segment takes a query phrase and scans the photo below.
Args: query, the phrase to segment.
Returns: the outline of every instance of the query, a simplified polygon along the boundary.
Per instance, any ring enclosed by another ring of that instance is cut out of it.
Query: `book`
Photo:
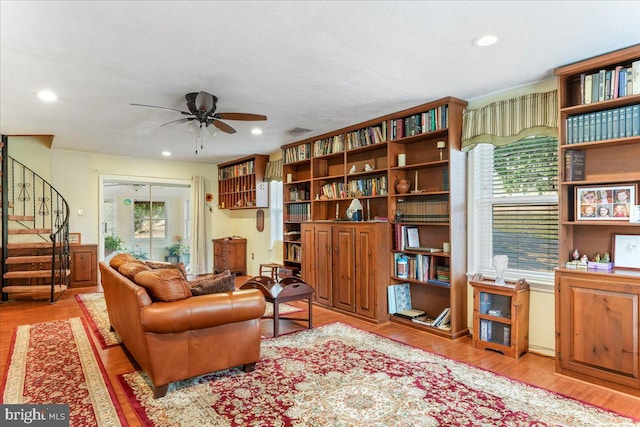
[[[430,326],[437,327],[443,322],[443,321],[448,314],[450,317],[450,308],[445,308],[436,318],[432,323],[432,325]]]
[[[391,285],[387,287],[388,295],[388,310],[389,314],[393,314],[397,313],[397,309],[395,301],[395,292],[394,287],[395,286]]]
[[[593,76],[591,75],[587,75],[585,76],[584,77],[584,91],[583,89],[584,97],[584,104],[590,104],[592,101],[592,88]]]
[[[583,151],[575,150],[567,150],[565,153],[565,181],[581,181],[585,179],[585,154]]]
[[[410,283],[403,283],[392,286],[394,289],[395,305],[397,312],[401,312],[412,309],[411,297],[410,292]]]
[[[640,94],[640,60],[639,60],[632,62],[632,68],[631,66],[632,72],[632,90],[630,94],[637,95],[635,94]]]
[[[399,311],[395,313],[396,316],[405,318],[409,319],[412,319],[425,315],[425,311],[416,309],[408,309],[410,310]]]

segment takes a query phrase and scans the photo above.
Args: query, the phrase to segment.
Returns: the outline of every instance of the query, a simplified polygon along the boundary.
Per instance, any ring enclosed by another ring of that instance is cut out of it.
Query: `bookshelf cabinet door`
[[[634,387],[640,389],[640,361],[639,357],[640,333],[639,327],[640,323],[640,279],[610,277],[606,274],[595,274],[587,272],[557,272],[558,287],[556,292],[558,352],[557,366],[562,373],[570,372]]]

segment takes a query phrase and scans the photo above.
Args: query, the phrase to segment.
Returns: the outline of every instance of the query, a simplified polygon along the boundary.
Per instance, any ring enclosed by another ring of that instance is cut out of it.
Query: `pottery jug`
[[[408,193],[410,188],[410,182],[405,179],[395,180],[395,185],[396,193],[403,194]]]

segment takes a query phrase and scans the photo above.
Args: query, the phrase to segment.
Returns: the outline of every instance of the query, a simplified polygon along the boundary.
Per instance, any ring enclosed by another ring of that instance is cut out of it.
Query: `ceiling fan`
[[[187,93],[185,96],[188,111],[165,107],[133,103],[129,105],[156,108],[172,111],[175,111],[189,117],[182,118],[162,124],[161,127],[171,125],[182,123],[189,123],[189,130],[201,139],[201,134],[203,125],[213,136],[213,129],[208,126],[212,125],[224,132],[231,134],[236,133],[235,129],[221,120],[259,121],[268,119],[265,115],[227,112],[228,113],[216,113],[217,97],[204,91]]]

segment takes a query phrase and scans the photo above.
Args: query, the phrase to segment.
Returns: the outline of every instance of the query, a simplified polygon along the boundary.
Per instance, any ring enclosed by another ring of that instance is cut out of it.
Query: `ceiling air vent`
[[[297,127],[295,127],[287,131],[288,134],[293,137],[298,137],[306,133],[311,132],[311,131],[312,130],[303,128]]]

